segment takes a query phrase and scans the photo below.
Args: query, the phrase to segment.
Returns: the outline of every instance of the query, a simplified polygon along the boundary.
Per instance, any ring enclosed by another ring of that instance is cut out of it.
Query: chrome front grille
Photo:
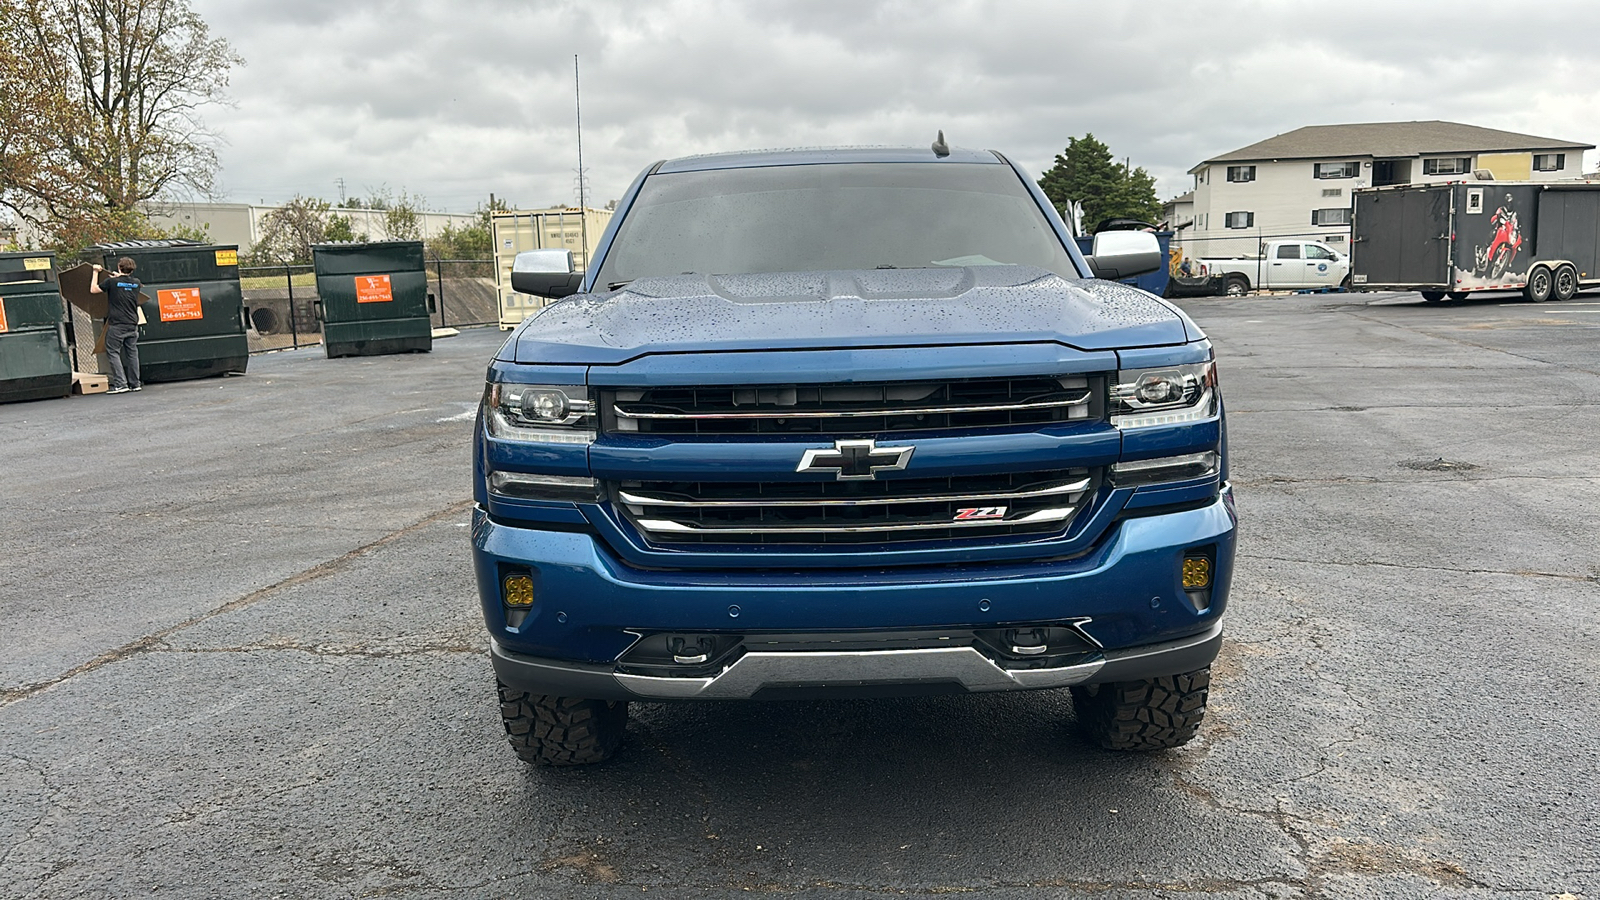
[[[895,432],[1047,425],[1087,419],[1099,414],[1090,378],[1083,376],[845,384],[635,388],[607,391],[602,397],[606,430],[615,432],[683,435],[818,434],[882,434]]]
[[[937,478],[900,478],[870,481],[698,482],[622,481],[610,485],[613,503],[650,542],[662,544],[869,544],[1056,534],[1065,530],[1099,484],[1098,470],[1074,469]]]

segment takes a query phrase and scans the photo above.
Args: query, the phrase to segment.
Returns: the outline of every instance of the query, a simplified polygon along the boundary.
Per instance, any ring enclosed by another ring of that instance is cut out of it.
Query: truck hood
[[[612,365],[649,354],[711,351],[894,347],[1037,342],[1052,342],[1087,351],[1181,344],[1204,337],[1185,315],[1147,293],[1113,281],[1069,280],[1039,268],[1020,266],[977,267],[708,276],[694,275],[640,279],[615,292],[578,295],[551,305],[525,323],[505,351],[518,363]]]

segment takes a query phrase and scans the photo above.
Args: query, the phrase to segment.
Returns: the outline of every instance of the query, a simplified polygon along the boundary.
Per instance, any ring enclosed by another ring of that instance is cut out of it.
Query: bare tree
[[[190,8],[188,0],[0,0],[9,64],[0,63],[0,71],[24,70],[37,91],[51,96],[41,106],[48,114],[23,117],[18,126],[26,135],[19,145],[44,154],[63,177],[6,184],[23,198],[16,206],[31,205],[58,231],[118,232],[144,220],[137,205],[176,190],[209,196],[217,169],[216,136],[206,128],[198,112],[208,103],[225,102],[230,69],[243,63],[224,39],[211,37],[205,21]],[[9,95],[12,84],[8,73],[4,86]]]

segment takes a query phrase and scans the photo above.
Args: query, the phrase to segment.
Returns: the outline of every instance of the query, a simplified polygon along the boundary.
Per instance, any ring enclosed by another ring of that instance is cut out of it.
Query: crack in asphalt
[[[1257,554],[1238,553],[1236,558],[1306,565],[1319,565],[1349,567],[1373,567],[1406,570],[1445,572],[1457,574],[1490,575],[1531,578],[1546,578],[1592,584],[1600,581],[1600,574],[1580,575],[1523,570],[1505,570],[1432,565],[1395,563],[1372,560],[1344,561],[1336,560],[1313,560]]]
[[[309,644],[290,641],[271,641],[254,644],[219,647],[174,647],[161,642],[146,649],[145,653],[205,654],[279,652],[298,652],[320,657],[352,657],[372,659],[394,659],[437,654],[482,654],[487,651],[485,647],[454,643],[438,643],[390,648],[377,648],[359,645]]]
[[[39,814],[23,833],[20,839],[11,844],[0,856],[0,872],[4,872],[7,864],[15,852],[33,841],[38,830],[55,806],[65,787],[52,784],[48,770],[37,762],[27,757],[8,751],[4,755],[23,764],[36,774],[48,795],[40,806]]]
[[[439,510],[414,523],[354,549],[336,558],[319,564],[209,610],[110,650],[56,676],[17,688],[0,691],[0,709],[34,696],[50,688],[113,663],[161,648],[169,637],[216,617],[250,606],[280,591],[317,580],[342,571],[352,563],[376,550],[445,519],[455,516],[471,507],[473,500],[464,500]]]

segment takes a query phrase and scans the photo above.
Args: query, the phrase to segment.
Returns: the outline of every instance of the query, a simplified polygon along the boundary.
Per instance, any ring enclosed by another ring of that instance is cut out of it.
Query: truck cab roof
[[[681,157],[660,162],[651,168],[651,174],[762,167],[846,163],[900,163],[1003,164],[1001,158],[992,151],[950,147],[948,156],[938,157],[929,147],[863,146],[842,146],[738,151]]]

